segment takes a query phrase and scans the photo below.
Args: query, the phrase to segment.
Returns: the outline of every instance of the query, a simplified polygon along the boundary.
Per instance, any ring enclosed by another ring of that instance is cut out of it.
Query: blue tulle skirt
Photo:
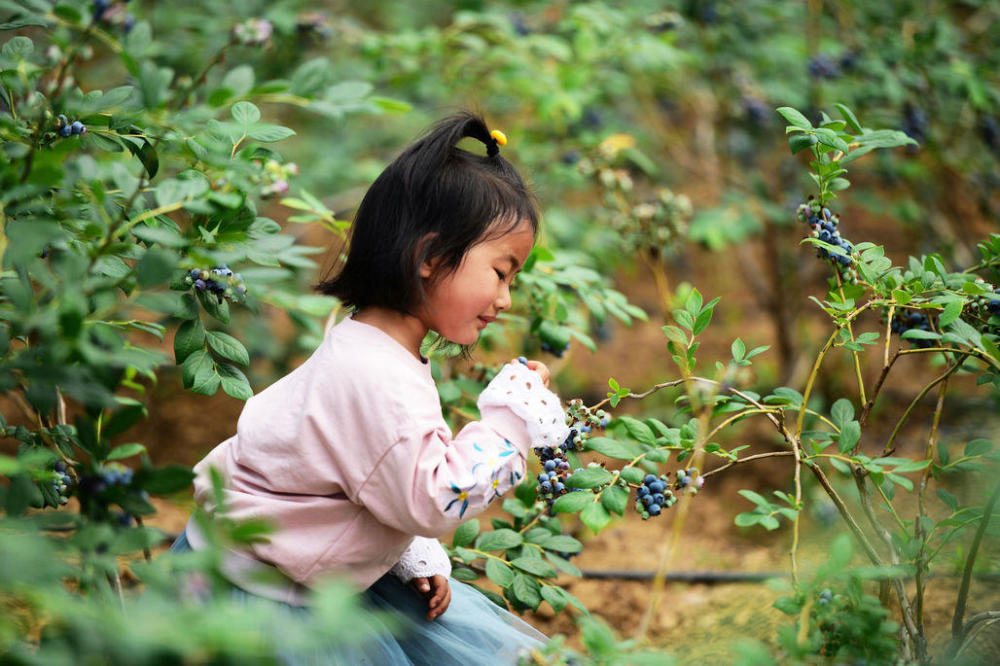
[[[332,645],[328,648],[282,652],[276,656],[286,666],[316,666],[332,664],[386,666],[422,665],[447,666],[468,666],[472,664],[516,664],[519,657],[547,642],[547,637],[516,616],[494,604],[472,587],[450,577],[451,601],[446,612],[431,622],[426,620],[427,600],[391,574],[386,574],[361,594],[363,605],[380,612],[371,615],[368,621],[375,624],[375,638],[361,646]],[[274,612],[296,615],[309,613],[308,608],[297,607],[260,597],[233,586],[231,593],[233,598],[247,604],[266,604],[274,607]],[[171,548],[171,553],[192,550],[183,531]]]

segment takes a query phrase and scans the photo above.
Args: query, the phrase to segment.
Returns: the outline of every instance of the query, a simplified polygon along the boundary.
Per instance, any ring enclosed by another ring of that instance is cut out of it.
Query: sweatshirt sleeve
[[[527,451],[533,446],[550,446],[564,440],[569,432],[559,398],[544,386],[538,374],[518,363],[506,364],[478,398],[482,420],[470,423],[453,437],[442,417],[436,393],[432,400],[415,398],[402,412],[408,416],[398,429],[399,437],[378,461],[357,491],[358,499],[380,522],[406,533],[434,538],[453,529],[463,521],[481,512],[495,499],[520,482],[525,472]]]

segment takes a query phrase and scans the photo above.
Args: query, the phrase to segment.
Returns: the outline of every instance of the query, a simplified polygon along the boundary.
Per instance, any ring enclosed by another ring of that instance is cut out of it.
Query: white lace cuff
[[[478,405],[481,413],[486,406],[507,407],[525,422],[531,446],[536,447],[548,446],[555,447],[559,446],[569,434],[569,429],[565,422],[565,416],[559,397],[544,386],[540,376],[523,364],[515,362],[506,364],[479,396]]]
[[[451,572],[451,564],[447,554],[437,539],[416,536],[398,562],[389,571],[405,584],[417,577],[428,577],[438,574],[448,577]]]

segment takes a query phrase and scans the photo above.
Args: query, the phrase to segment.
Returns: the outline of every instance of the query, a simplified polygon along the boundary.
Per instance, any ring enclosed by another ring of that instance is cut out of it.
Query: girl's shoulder
[[[324,367],[323,375],[334,381],[345,381],[353,385],[363,385],[370,388],[381,387],[388,391],[423,389],[436,392],[429,364],[417,359],[395,340],[378,328],[346,318],[328,331],[321,345],[311,360]]]

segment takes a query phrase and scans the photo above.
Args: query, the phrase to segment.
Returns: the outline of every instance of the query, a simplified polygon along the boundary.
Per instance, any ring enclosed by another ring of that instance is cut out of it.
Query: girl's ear
[[[426,259],[420,263],[419,276],[423,279],[429,279],[434,275],[440,263],[441,257],[435,257],[431,259]],[[433,233],[427,233],[419,241],[415,249],[416,259],[425,255],[424,249],[437,234]]]

